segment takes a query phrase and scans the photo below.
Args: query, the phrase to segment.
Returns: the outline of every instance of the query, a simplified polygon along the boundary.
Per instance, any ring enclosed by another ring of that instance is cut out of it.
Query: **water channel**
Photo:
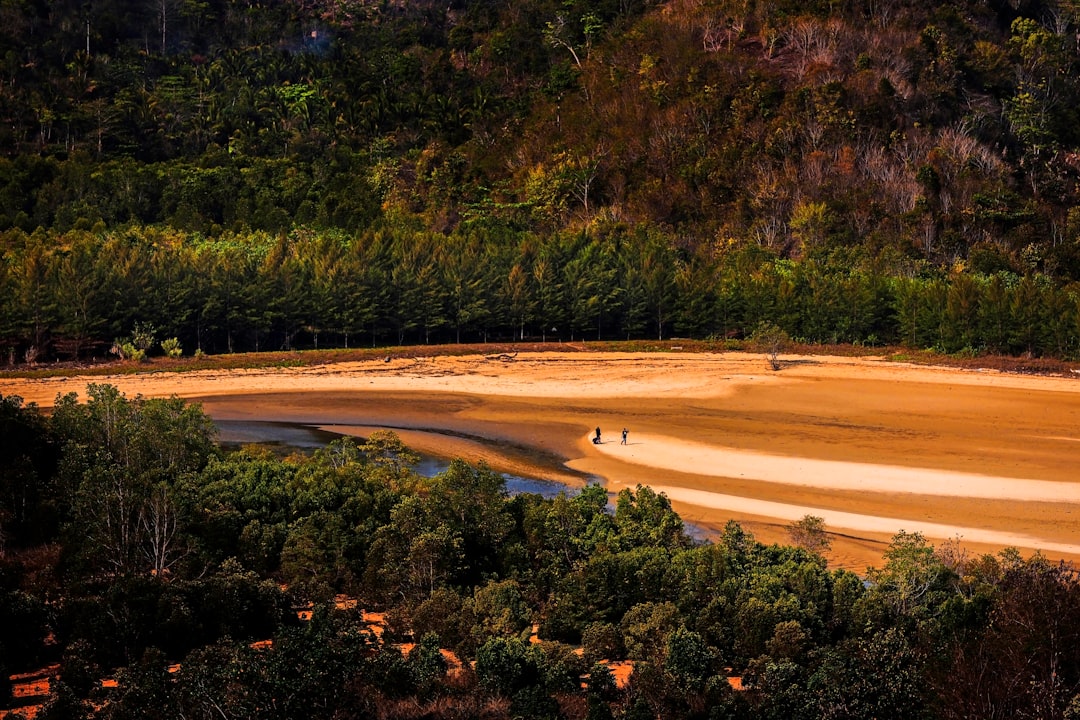
[[[343,436],[307,425],[287,422],[215,420],[219,432],[218,441],[223,447],[236,447],[248,444],[256,444],[279,448],[312,451],[323,447]],[[554,498],[561,492],[571,496],[577,493],[578,489],[558,482],[503,473],[508,491],[511,495],[524,494],[536,494],[548,499]],[[450,459],[420,454],[421,460],[414,468],[417,473],[426,477],[432,477],[446,470],[450,463]]]
[[[262,421],[216,420],[219,433],[218,442],[224,447],[237,447],[249,444],[262,445],[285,450],[297,450],[310,452],[323,447],[344,436],[301,423]],[[536,494],[550,500],[562,492],[571,497],[576,495],[581,489],[555,481],[517,476],[509,473],[501,473],[505,479],[509,495]],[[413,470],[426,477],[432,477],[449,468],[450,459],[417,453],[422,457]],[[684,528],[687,534],[699,541],[708,539],[711,535],[707,530],[684,520]],[[609,492],[609,509],[613,512],[615,497]],[[359,442],[361,438],[353,438]]]

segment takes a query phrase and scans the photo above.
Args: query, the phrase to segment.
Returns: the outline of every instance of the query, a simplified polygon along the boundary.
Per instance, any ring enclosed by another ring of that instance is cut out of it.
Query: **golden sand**
[[[409,445],[423,452],[485,461],[498,470],[578,484],[601,477],[612,491],[645,483],[665,492],[686,520],[713,529],[734,518],[763,541],[786,541],[786,524],[806,514],[822,516],[833,537],[831,563],[859,570],[878,562],[890,538],[900,530],[921,532],[934,541],[957,539],[975,553],[1011,546],[1057,558],[1080,559],[1080,379],[1031,376],[897,364],[877,358],[783,357],[783,370],[773,373],[759,354],[520,353],[511,363],[471,356],[345,363],[314,367],[38,379],[0,379],[0,391],[48,407],[58,393],[84,392],[87,382],[113,383],[130,397],[175,395],[198,401],[215,420],[296,421],[361,436],[376,428],[393,428]],[[596,426],[603,430],[601,446],[590,441]],[[620,443],[623,427],[629,430],[627,445]]]

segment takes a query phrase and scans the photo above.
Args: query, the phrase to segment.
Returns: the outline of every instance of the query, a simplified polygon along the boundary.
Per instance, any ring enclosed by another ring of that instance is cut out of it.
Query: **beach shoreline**
[[[957,540],[979,553],[1011,545],[1065,560],[1080,559],[1080,426],[1080,380],[910,365],[872,357],[784,356],[782,371],[772,372],[760,355],[741,353],[521,353],[508,363],[477,355],[363,361],[311,367],[31,379],[0,378],[0,392],[49,408],[57,395],[75,391],[84,399],[88,382],[113,384],[129,396],[177,396],[196,401],[215,419],[298,422],[345,434],[364,435],[378,428],[391,428],[419,452],[486,462],[499,471],[581,485],[590,478],[603,478],[610,491],[649,485],[664,492],[688,522],[715,528],[734,518],[764,542],[786,542],[786,524],[806,513],[824,517],[833,540],[829,563],[857,570],[879,563],[890,537],[898,531],[922,532],[933,542]],[[605,443],[594,446],[589,435],[596,425],[603,429]],[[619,444],[621,428],[629,428],[628,445]]]

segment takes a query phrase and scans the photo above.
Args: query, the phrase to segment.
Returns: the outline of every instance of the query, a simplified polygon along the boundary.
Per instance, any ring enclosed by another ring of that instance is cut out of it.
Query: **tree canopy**
[[[246,716],[273,717],[384,717],[741,718],[844,717],[963,718],[1005,710],[1014,717],[1068,717],[1080,700],[1080,586],[1075,568],[1011,551],[971,558],[950,543],[935,548],[919,534],[897,533],[881,565],[861,576],[827,567],[816,541],[809,549],[761,544],[734,522],[709,541],[692,541],[665,496],[642,486],[611,498],[596,484],[551,498],[507,494],[501,475],[457,461],[432,479],[414,474],[412,455],[393,434],[375,434],[362,445],[345,438],[315,452],[284,457],[255,448],[219,450],[201,409],[174,399],[128,398],[105,385],[88,387],[85,404],[66,396],[48,418],[14,397],[0,399],[5,427],[21,434],[20,447],[2,446],[25,484],[5,484],[0,500],[0,612],[0,666],[10,675],[58,662],[45,717]],[[610,662],[631,662],[631,681],[617,685]],[[810,517],[792,526],[816,537],[829,530]],[[24,519],[53,518],[45,527]]]
[[[0,68],[0,339],[9,363],[123,351],[141,323],[179,352],[535,337],[665,338],[747,335],[767,320],[798,340],[904,344],[941,350],[1073,356],[1077,353],[1075,281],[1080,280],[1080,213],[1076,210],[1080,143],[1075,103],[1078,14],[1070,2],[982,3],[665,2],[373,4],[279,0],[244,7],[221,1],[5,3],[0,9],[6,32]]]

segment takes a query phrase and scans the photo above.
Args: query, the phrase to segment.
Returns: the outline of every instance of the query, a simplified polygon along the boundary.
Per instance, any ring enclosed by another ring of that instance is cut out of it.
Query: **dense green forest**
[[[401,343],[694,337],[737,340],[769,322],[803,342],[899,344],[948,352],[1080,356],[1080,66],[1080,8],[1074,0],[813,0],[566,0],[366,2],[362,0],[0,0],[0,362]],[[1080,718],[1080,579],[1072,568],[1010,551],[978,558],[901,532],[878,568],[861,575],[830,568],[812,546],[766,546],[732,523],[712,542],[693,541],[665,497],[643,486],[612,499],[597,485],[567,496],[508,495],[501,475],[459,462],[432,479],[414,473],[415,456],[391,434],[284,458],[255,448],[223,452],[203,411],[175,399],[125,398],[110,386],[90,386],[87,398],[61,397],[51,415],[0,396],[0,708],[12,704],[8,675],[59,662],[57,690],[39,718],[803,718]],[[340,595],[387,614],[387,629],[377,637]],[[633,660],[630,684],[618,688],[603,660]],[[463,664],[451,674],[442,650],[452,650]]]
[[[181,352],[516,338],[736,337],[769,320],[805,342],[897,343],[946,351],[1021,353],[1075,357],[1080,351],[1080,279],[1078,7],[1073,0],[921,3],[893,0],[804,3],[785,0],[552,0],[431,2],[152,0],[1,0],[0,13],[0,347],[8,363],[93,356],[174,337]]]
[[[773,323],[801,342],[905,345],[944,352],[1033,354],[1069,358],[1080,357],[1080,283],[1064,285],[1042,274],[919,271],[899,276],[862,248],[839,248],[790,260],[753,244],[687,255],[671,245],[669,236],[642,228],[593,234],[574,231],[543,236],[478,229],[441,235],[415,227],[363,231],[354,235],[298,230],[286,235],[228,233],[215,239],[193,239],[175,231],[140,228],[97,235],[82,231],[67,232],[61,248],[47,238],[32,238],[8,255],[15,260],[0,307],[0,327],[7,329],[7,363],[59,358],[102,357],[111,348],[130,360],[148,352],[218,352],[444,342],[698,338],[720,340],[748,337],[763,323]],[[175,341],[159,350],[159,341]]]
[[[391,433],[376,433],[360,446],[345,438],[309,455],[280,456],[254,447],[225,452],[214,443],[214,426],[199,408],[174,399],[126,398],[110,385],[90,385],[85,399],[63,396],[48,417],[12,396],[0,401],[0,677],[59,661],[55,691],[38,718],[634,718],[1062,718],[1080,718],[1080,579],[1072,568],[1007,550],[995,556],[970,557],[952,543],[934,549],[918,534],[898,533],[879,568],[862,575],[827,568],[814,532],[792,536],[801,546],[764,546],[733,522],[712,542],[692,541],[666,497],[641,486],[612,500],[600,485],[555,497],[508,495],[502,475],[457,461],[435,478],[414,473],[415,456]],[[386,614],[386,630],[376,637],[341,595]],[[633,660],[630,682],[617,686],[605,660]],[[450,673],[443,649],[455,652],[461,666]],[[9,704],[11,687],[0,683],[0,708]],[[314,608],[309,620],[298,618],[297,608]]]

